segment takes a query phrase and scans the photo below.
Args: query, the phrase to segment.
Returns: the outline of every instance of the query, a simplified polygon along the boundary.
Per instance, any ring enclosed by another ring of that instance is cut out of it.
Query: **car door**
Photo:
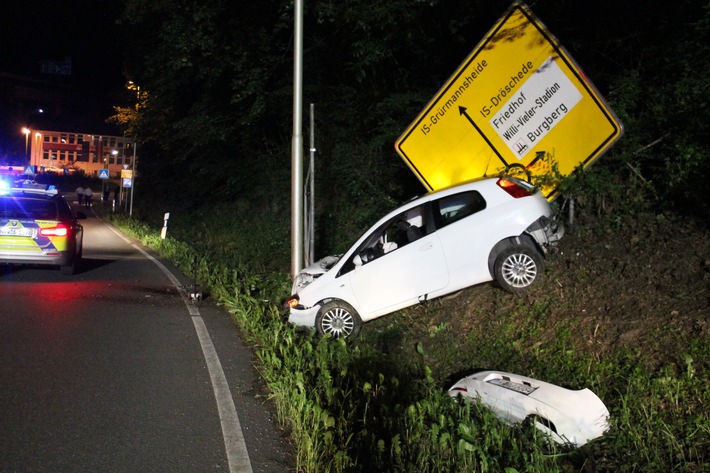
[[[378,241],[386,247],[397,245],[393,248],[360,265],[356,265],[349,275],[351,287],[360,307],[360,316],[365,320],[371,318],[371,314],[389,312],[416,303],[419,298],[444,287],[448,284],[448,272],[442,248],[436,233],[426,234],[426,229],[415,224],[425,221],[420,217],[411,218],[414,209],[410,209],[375,231],[367,241]],[[428,212],[429,205],[419,208],[419,212]],[[404,234],[393,232],[388,230],[397,227]],[[404,228],[403,222],[408,223],[408,227]]]
[[[452,288],[465,287],[492,279],[488,266],[488,258],[495,239],[490,237],[497,232],[492,226],[493,222],[484,197],[478,191],[467,191],[439,199],[433,203],[433,212],[437,227],[437,233],[443,249],[449,270],[450,284]]]

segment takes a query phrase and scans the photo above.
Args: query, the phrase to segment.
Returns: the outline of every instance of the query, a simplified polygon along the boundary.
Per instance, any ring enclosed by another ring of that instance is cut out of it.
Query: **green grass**
[[[553,296],[528,304],[500,301],[496,314],[484,314],[495,320],[497,330],[470,330],[463,337],[448,322],[436,321],[422,331],[422,321],[437,313],[437,304],[402,311],[369,324],[357,341],[335,341],[297,330],[286,324],[277,304],[289,292],[290,280],[269,258],[283,258],[288,241],[265,224],[260,238],[242,230],[250,217],[221,215],[221,221],[241,222],[225,226],[210,225],[198,236],[178,227],[167,240],[160,240],[157,229],[116,214],[112,221],[126,232],[173,260],[190,275],[197,260],[198,278],[230,313],[260,361],[259,370],[268,384],[279,421],[290,429],[298,472],[374,472],[697,472],[710,471],[710,391],[707,387],[710,344],[705,339],[690,339],[682,352],[671,354],[667,363],[654,368],[646,353],[623,348],[601,353],[574,344],[576,327],[572,322],[549,327],[545,320],[557,302]],[[503,424],[481,405],[454,402],[444,390],[460,371],[473,367],[507,366],[507,371],[529,374],[552,383],[590,388],[609,406],[611,429],[606,435],[576,450],[564,451],[548,443],[536,431]],[[202,228],[194,220],[189,228]]]

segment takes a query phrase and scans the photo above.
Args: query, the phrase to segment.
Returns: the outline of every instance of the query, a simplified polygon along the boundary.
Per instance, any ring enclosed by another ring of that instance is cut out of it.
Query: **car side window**
[[[444,197],[436,201],[434,214],[437,225],[437,228],[442,228],[453,223],[478,212],[486,208],[486,202],[482,195],[477,191],[469,191]]]
[[[391,250],[403,247],[417,240],[426,234],[426,226],[424,223],[424,216],[425,206],[423,205],[408,210],[400,214],[390,221],[387,227],[386,232],[387,241],[395,244],[394,248],[391,247]]]
[[[424,222],[425,204],[401,213],[387,221],[376,230],[372,232],[370,236],[352,256],[358,255],[363,265],[371,262],[383,256],[407,245],[426,235],[426,226]],[[351,257],[351,261],[346,262],[341,269],[338,276],[346,273],[353,269],[354,265]]]
[[[66,201],[62,199],[55,199],[55,201],[60,219],[65,220],[72,220],[75,218],[72,209]]]

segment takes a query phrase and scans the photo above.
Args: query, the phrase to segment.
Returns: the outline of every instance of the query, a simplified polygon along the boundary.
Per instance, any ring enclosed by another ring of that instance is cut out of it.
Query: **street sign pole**
[[[131,186],[130,201],[130,205],[129,216],[131,216],[132,218],[133,200],[133,196],[135,184],[135,173],[136,159],[137,143],[134,142],[133,152],[132,169],[132,179]]]

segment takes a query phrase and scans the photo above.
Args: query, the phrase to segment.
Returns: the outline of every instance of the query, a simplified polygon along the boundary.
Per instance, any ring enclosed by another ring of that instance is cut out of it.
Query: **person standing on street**
[[[91,205],[91,201],[93,194],[93,192],[89,186],[87,186],[84,191],[84,199],[86,207],[90,207]]]
[[[77,199],[78,205],[81,206],[83,202],[84,193],[84,189],[80,184],[76,189]]]

